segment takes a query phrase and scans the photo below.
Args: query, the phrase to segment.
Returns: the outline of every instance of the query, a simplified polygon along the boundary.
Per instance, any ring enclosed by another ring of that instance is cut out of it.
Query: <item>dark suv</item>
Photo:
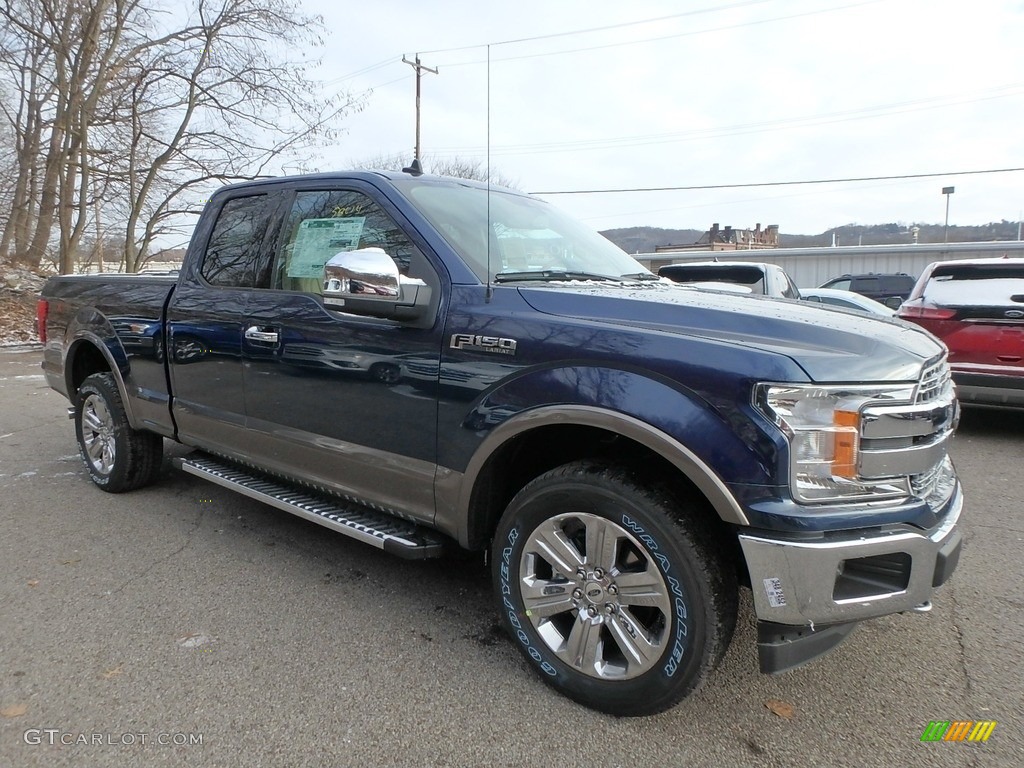
[[[875,300],[896,310],[902,302],[906,300],[913,289],[916,281],[914,277],[904,273],[894,274],[882,274],[871,273],[867,274],[853,275],[847,274],[830,280],[819,287],[826,288],[851,291]]]

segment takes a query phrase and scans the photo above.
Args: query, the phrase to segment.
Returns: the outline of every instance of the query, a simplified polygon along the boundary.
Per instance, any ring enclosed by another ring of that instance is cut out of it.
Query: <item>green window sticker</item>
[[[337,253],[356,249],[363,232],[365,217],[348,217],[346,218],[308,219],[301,221],[294,243],[286,275],[290,278],[322,278],[324,264]]]

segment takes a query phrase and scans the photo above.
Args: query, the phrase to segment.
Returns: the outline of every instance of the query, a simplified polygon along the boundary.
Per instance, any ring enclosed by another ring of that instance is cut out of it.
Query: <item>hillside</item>
[[[870,225],[848,224],[811,235],[780,233],[780,247],[825,247],[833,244],[834,233],[837,245],[875,245],[913,242],[911,227],[919,227],[917,242],[922,243],[943,243],[943,224],[896,223]],[[693,244],[706,232],[693,229],[670,229],[651,227],[630,227],[606,230],[602,234],[628,253],[652,253],[656,246],[672,244]],[[1002,240],[1016,240],[1018,236],[1018,222],[1004,220],[983,225],[967,226],[949,226],[948,242],[972,242]]]

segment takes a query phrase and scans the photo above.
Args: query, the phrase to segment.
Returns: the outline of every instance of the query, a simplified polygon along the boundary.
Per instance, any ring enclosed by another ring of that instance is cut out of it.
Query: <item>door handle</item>
[[[266,330],[258,326],[250,326],[245,330],[244,335],[247,340],[276,344],[279,340],[279,336],[276,331]]]

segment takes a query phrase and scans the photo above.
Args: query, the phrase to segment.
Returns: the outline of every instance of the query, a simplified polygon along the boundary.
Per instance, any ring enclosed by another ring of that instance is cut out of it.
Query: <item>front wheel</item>
[[[697,688],[723,657],[736,622],[737,590],[734,568],[725,562],[717,531],[702,518],[703,509],[689,508],[665,490],[645,486],[624,469],[576,461],[539,476],[516,495],[499,524],[493,547],[494,579],[502,618],[524,655],[547,683],[581,704],[615,715],[647,715],[668,709]]]
[[[76,432],[82,458],[93,482],[103,490],[114,493],[132,490],[152,483],[159,473],[162,459],[162,438],[156,434],[135,430],[131,427],[115,380],[111,373],[105,372],[88,376],[78,389],[78,405],[75,416]]]
[[[371,377],[377,381],[390,386],[396,384],[401,378],[401,370],[399,366],[391,363],[376,363],[369,370]]]

